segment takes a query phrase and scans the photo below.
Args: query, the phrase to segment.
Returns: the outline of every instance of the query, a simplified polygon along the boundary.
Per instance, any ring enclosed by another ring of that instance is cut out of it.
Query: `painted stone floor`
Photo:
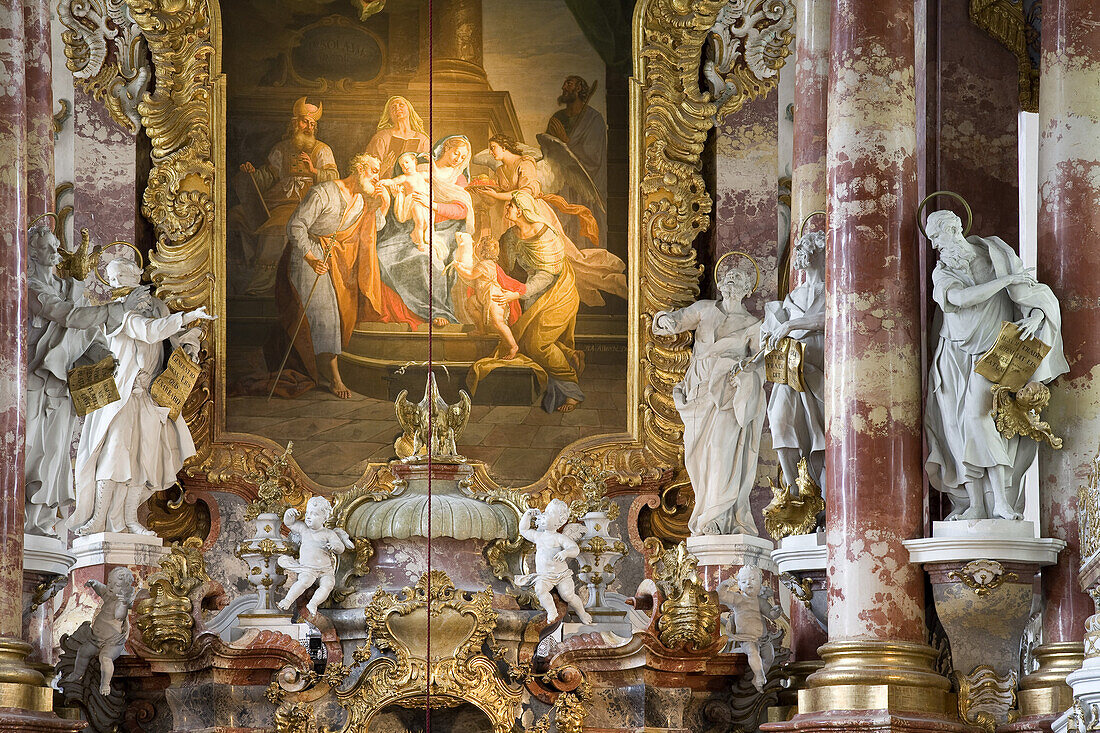
[[[321,389],[314,389],[292,400],[257,396],[230,397],[227,402],[227,430],[264,436],[281,444],[294,440],[293,455],[308,475],[323,485],[335,487],[348,486],[361,476],[366,464],[394,458],[393,442],[400,434],[393,403],[356,394],[344,401]],[[478,405],[475,398],[470,421],[458,444],[461,454],[487,463],[499,484],[516,487],[536,481],[550,466],[552,459],[566,446],[582,437],[625,431],[626,421],[625,376],[604,379],[586,374],[580,379],[587,398],[574,412],[548,414],[539,406],[500,406]]]

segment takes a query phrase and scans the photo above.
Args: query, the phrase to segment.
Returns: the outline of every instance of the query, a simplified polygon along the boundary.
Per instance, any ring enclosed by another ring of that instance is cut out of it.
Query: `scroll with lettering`
[[[1021,340],[1019,336],[1019,327],[1014,323],[1003,320],[1000,332],[994,344],[987,353],[979,359],[974,368],[976,372],[995,384],[1003,386],[1014,392],[1020,390],[1028,382],[1052,347],[1033,337]]]
[[[112,355],[93,364],[74,367],[68,373],[68,385],[77,415],[83,417],[96,410],[120,399],[114,377],[116,362]]]
[[[164,370],[152,383],[150,393],[157,404],[170,410],[169,417],[174,420],[178,417],[201,372],[200,366],[190,359],[182,348],[176,348],[172,353]]]
[[[803,373],[804,343],[789,337],[785,337],[779,341],[777,348],[765,355],[765,376],[766,380],[775,384],[786,384],[798,392],[803,392],[805,388]]]

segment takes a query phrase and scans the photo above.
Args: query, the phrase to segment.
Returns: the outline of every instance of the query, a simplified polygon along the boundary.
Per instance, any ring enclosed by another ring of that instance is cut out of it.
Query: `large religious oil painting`
[[[471,420],[458,445],[462,455],[485,462],[497,482],[517,487],[538,481],[568,445],[595,436],[627,431],[628,127],[626,76],[606,63],[566,0],[440,0],[433,3],[430,36],[427,0],[236,0],[222,4],[222,70],[225,75],[226,430],[294,444],[294,457],[305,473],[322,486],[344,487],[361,478],[369,463],[391,459],[399,429],[392,405],[403,389],[419,399],[431,363],[444,398],[453,403],[462,389],[472,397]]]

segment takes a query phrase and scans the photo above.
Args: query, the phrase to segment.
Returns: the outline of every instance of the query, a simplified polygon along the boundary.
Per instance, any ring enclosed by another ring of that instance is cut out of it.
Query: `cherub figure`
[[[476,326],[481,333],[495,332],[508,349],[501,358],[508,360],[515,358],[520,350],[508,321],[509,307],[505,299],[505,291],[499,283],[497,259],[500,255],[500,247],[497,241],[487,236],[479,240],[475,253],[477,257],[476,264],[464,262],[457,256],[462,244],[456,251],[456,256],[453,262],[460,277],[472,285],[473,293],[468,299],[470,309],[477,317]]]
[[[535,572],[515,578],[517,585],[532,585],[535,593],[546,612],[548,625],[558,621],[558,612],[551,591],[556,589],[559,595],[585,624],[592,624],[592,618],[575,592],[573,573],[568,564],[568,560],[579,555],[580,549],[576,541],[561,531],[568,521],[570,509],[561,499],[553,499],[541,513],[535,508],[528,509],[522,516],[519,523],[519,534],[536,546]]]
[[[753,686],[762,693],[766,680],[766,671],[774,658],[774,649],[766,641],[768,631],[766,619],[773,620],[782,615],[782,609],[770,600],[770,594],[765,594],[762,584],[762,574],[759,568],[751,565],[741,566],[735,577],[721,582],[717,589],[719,601],[730,609],[727,631],[728,638],[734,643],[733,651],[741,651],[746,654],[753,677]],[[730,589],[736,583],[736,590]],[[767,665],[763,658],[767,656]]]
[[[326,497],[315,496],[307,501],[304,521],[300,520],[298,511],[293,508],[287,509],[283,517],[283,523],[294,533],[299,535],[301,539],[298,560],[286,554],[279,557],[278,565],[286,570],[296,573],[297,579],[277,605],[284,610],[289,609],[302,594],[317,581],[318,587],[307,604],[307,610],[312,614],[317,614],[319,605],[328,598],[335,585],[336,557],[347,549],[354,549],[354,544],[345,530],[325,526],[332,513],[332,506]]]
[[[414,225],[410,238],[417,246],[418,251],[426,253],[432,240],[432,231],[431,212],[428,206],[416,200],[415,194],[421,194],[421,200],[426,199],[431,191],[427,172],[417,170],[417,155],[413,152],[406,152],[397,159],[397,165],[402,173],[391,178],[378,180],[378,183],[390,190],[394,197],[394,214],[399,222],[405,222],[412,218]]]
[[[98,656],[100,667],[100,678],[99,693],[105,697],[111,695],[111,682],[114,671],[114,660],[123,653],[125,643],[129,633],[128,613],[133,604],[136,591],[133,573],[125,567],[116,567],[109,573],[106,585],[95,580],[89,580],[84,584],[104,600],[90,624],[91,636],[78,649],[73,669],[63,682],[69,683],[80,680],[84,675],[87,665],[93,656]]]

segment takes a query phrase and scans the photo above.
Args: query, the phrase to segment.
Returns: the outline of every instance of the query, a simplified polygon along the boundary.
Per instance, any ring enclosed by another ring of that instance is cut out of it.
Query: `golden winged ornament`
[[[1050,424],[1040,419],[1040,414],[1050,400],[1050,392],[1047,386],[1039,382],[1029,382],[1014,394],[1008,386],[996,385],[991,388],[993,393],[993,407],[991,414],[994,418],[997,429],[1005,439],[1010,439],[1018,435],[1030,438],[1040,443],[1045,441],[1054,449],[1061,449],[1063,440],[1053,434]]]
[[[817,525],[817,515],[826,508],[819,488],[811,475],[806,459],[802,458],[798,463],[797,492],[793,492],[781,480],[779,488],[772,484],[773,500],[763,509],[765,528],[776,541],[788,536],[812,533]]]
[[[458,403],[449,404],[440,396],[433,373],[429,373],[423,399],[417,404],[407,399],[408,390],[402,390],[395,402],[397,419],[404,432],[395,444],[396,455],[403,460],[412,461],[427,460],[430,452],[432,460],[463,460],[462,456],[458,454],[456,442],[468,423],[472,404],[467,392],[460,390]]]

